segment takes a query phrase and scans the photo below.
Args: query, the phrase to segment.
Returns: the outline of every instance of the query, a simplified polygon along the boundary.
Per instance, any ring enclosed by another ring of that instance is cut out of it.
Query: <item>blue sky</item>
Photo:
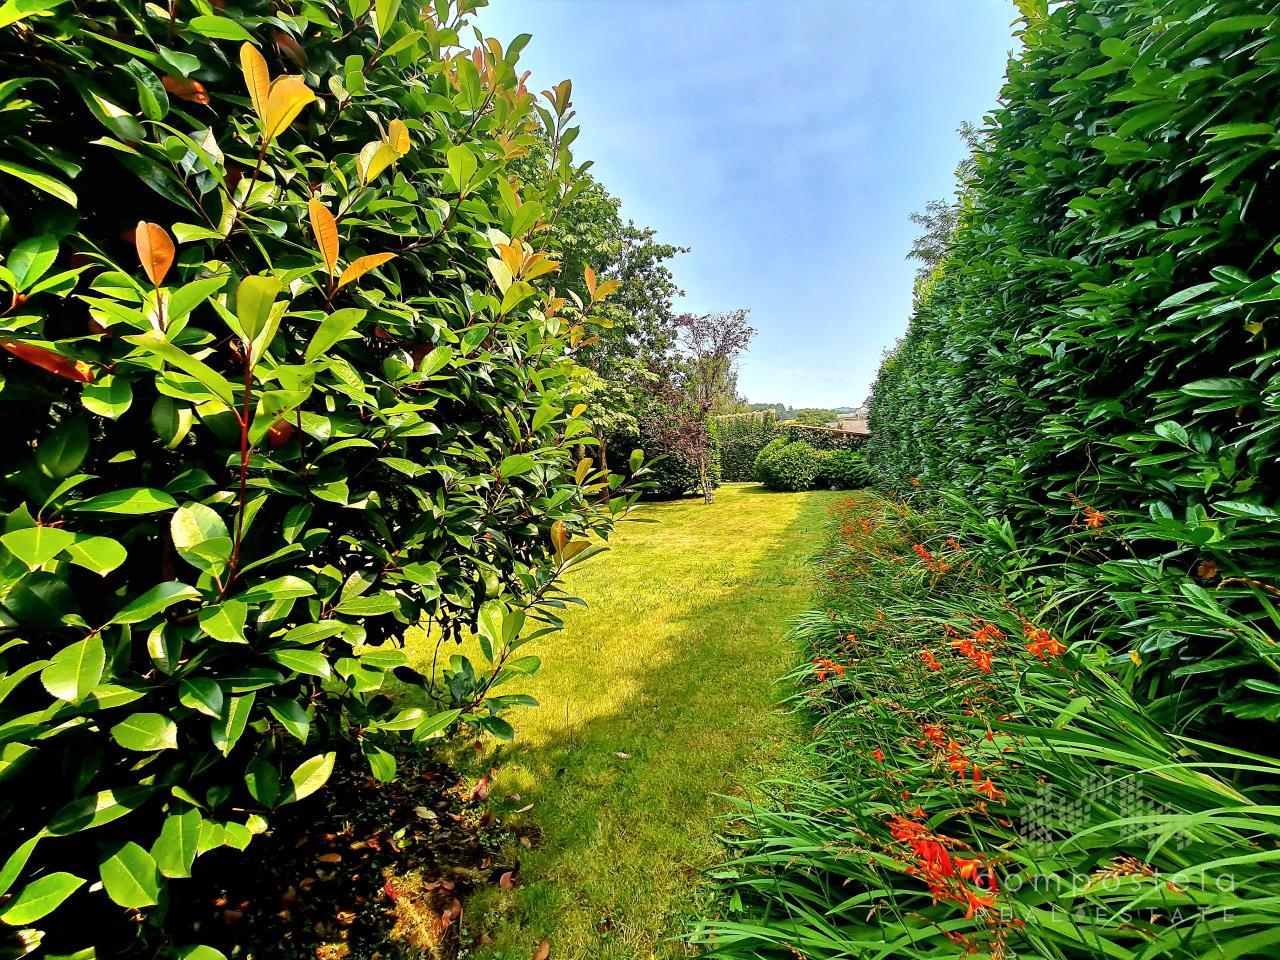
[[[594,173],[623,203],[623,214],[692,252],[676,259],[673,270],[686,295],[679,309],[697,312],[748,307],[758,334],[741,367],[739,389],[752,401],[807,406],[855,405],[864,399],[883,350],[905,330],[916,264],[904,259],[916,230],[907,217],[931,200],[950,196],[963,147],[954,131],[964,119],[976,122],[995,103],[1012,41],[1012,0],[495,0],[476,23],[505,43],[522,31],[534,34],[521,59],[536,91],[570,76],[582,129],[574,154],[595,161]]]

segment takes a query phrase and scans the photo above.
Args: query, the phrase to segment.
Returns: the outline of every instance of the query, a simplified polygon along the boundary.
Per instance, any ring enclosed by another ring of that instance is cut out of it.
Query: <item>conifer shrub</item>
[[[594,441],[571,375],[595,305],[613,285],[587,274],[591,303],[567,302],[546,293],[557,265],[537,250],[540,229],[575,191],[569,83],[535,97],[516,65],[526,38],[461,44],[471,0],[283,7],[267,3],[170,5],[97,1],[7,5],[0,23],[0,365],[5,469],[0,508],[0,923],[57,953],[104,942],[109,923],[148,929],[199,855],[224,845],[242,849],[270,825],[274,810],[321,790],[339,755],[356,755],[379,781],[395,777],[395,744],[430,741],[460,723],[508,738],[507,710],[530,699],[503,694],[502,684],[539,666],[522,645],[556,627],[560,572],[588,555],[632,497],[578,452]],[[426,624],[446,640],[474,630],[484,659],[450,658],[434,701],[400,649],[403,631]],[[550,143],[549,168],[517,181],[513,167],[538,137]],[[411,693],[393,704],[390,677]]]

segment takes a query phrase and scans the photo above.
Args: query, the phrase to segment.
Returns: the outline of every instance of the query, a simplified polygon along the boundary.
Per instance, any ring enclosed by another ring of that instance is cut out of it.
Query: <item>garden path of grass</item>
[[[636,960],[684,956],[687,950],[676,939],[708,895],[701,873],[722,855],[715,837],[728,806],[720,794],[746,794],[788,763],[801,721],[775,707],[786,691],[776,682],[795,664],[796,652],[782,640],[790,617],[804,608],[811,593],[806,562],[815,547],[827,508],[839,493],[774,494],[752,484],[722,487],[711,507],[693,500],[643,506],[639,515],[659,523],[624,523],[609,552],[588,562],[569,579],[569,589],[589,601],[589,608],[570,610],[563,633],[539,642],[545,666],[522,687],[542,704],[512,716],[518,739],[479,761],[500,768],[490,796],[497,811],[509,812],[531,803],[533,809],[510,819],[541,838],[532,850],[519,849],[523,884],[512,892],[489,888],[470,903],[464,920],[469,936],[487,933],[492,942],[478,954],[490,960],[528,960],[543,937],[550,938],[552,960]]]

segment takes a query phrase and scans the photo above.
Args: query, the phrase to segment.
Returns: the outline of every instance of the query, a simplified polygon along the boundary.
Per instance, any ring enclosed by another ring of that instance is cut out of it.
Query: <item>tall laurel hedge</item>
[[[1060,603],[1070,617],[1090,620],[1138,685],[1181,722],[1218,716],[1280,720],[1277,593],[1280,586],[1280,381],[1276,375],[1280,271],[1280,4],[1265,0],[1087,0],[1049,5],[1024,1],[1023,50],[1012,59],[999,108],[990,114],[961,195],[960,223],[947,261],[922,285],[908,334],[880,371],[872,399],[870,457],[886,486],[952,490],[1009,519],[1009,547],[1033,552],[1050,531],[1074,530]]]
[[[618,483],[575,455],[591,430],[569,376],[591,306],[547,295],[556,266],[537,250],[539,231],[575,189],[569,84],[535,97],[515,65],[525,40],[462,45],[471,0],[246,3],[34,0],[0,8],[0,328],[4,481],[0,493],[0,922],[65,950],[105,941],[105,917],[162,917],[169,879],[189,876],[195,856],[224,844],[243,849],[279,807],[320,789],[342,749],[357,748],[379,780],[395,776],[394,738],[429,739],[458,721],[509,737],[504,711],[529,698],[502,696],[501,684],[538,666],[519,646],[555,626],[556,577],[629,502]],[[424,686],[399,649],[403,630],[426,622],[446,638],[474,628],[486,662],[453,657],[434,708],[393,708],[386,678]],[[520,183],[512,167],[540,137],[550,166]],[[587,275],[593,301],[614,285]]]
[[[710,424],[719,445],[722,478],[726,482],[748,482],[754,479],[754,469],[756,458],[762,449],[777,435],[778,425],[774,410],[761,411],[712,417]]]

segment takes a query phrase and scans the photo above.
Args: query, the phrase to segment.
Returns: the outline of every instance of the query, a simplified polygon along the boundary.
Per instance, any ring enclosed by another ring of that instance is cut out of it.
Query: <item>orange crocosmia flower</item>
[[[937,671],[942,669],[941,666],[931,652],[926,650],[921,653],[921,658],[924,663],[930,670]]]
[[[1085,525],[1090,528],[1095,529],[1101,528],[1107,520],[1107,515],[1090,506],[1085,506],[1083,511],[1085,518]]]
[[[870,755],[879,762],[885,762],[885,756],[882,750],[878,748],[874,749]]]
[[[983,783],[976,788],[981,793],[990,799],[1003,801],[1004,797],[1003,793],[999,790],[988,777]]]
[[[976,858],[969,859],[957,856],[954,861],[958,869],[958,874],[962,879],[972,881],[976,878],[982,862]]]
[[[1024,633],[1032,642],[1026,646],[1027,650],[1042,660],[1061,655],[1066,650],[1065,646],[1051,636],[1047,630],[1028,623],[1024,627]]]
[[[996,877],[994,871],[988,866],[986,873],[986,886],[989,891],[994,894],[999,890]]]
[[[976,911],[984,911],[995,905],[995,896],[982,897],[966,889],[963,891],[967,904],[967,908],[965,916],[966,919],[971,919],[974,915]]]

